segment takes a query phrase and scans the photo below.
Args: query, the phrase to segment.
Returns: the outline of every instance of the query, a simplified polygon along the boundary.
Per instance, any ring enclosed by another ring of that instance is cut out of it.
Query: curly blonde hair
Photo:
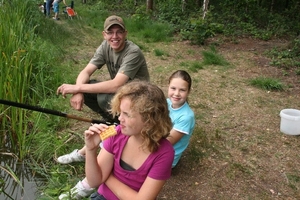
[[[167,138],[172,128],[172,124],[171,120],[169,116],[169,112],[167,104],[166,99],[163,92],[159,87],[152,84],[148,82],[142,81],[133,81],[126,84],[119,89],[111,101],[111,107],[110,111],[114,117],[120,114],[120,103],[123,98],[129,98],[131,102],[131,108],[133,111],[138,113],[142,116],[142,120],[145,124],[141,132],[141,135],[144,141],[142,146],[148,148],[149,152],[153,152],[157,150],[159,145],[159,141],[163,138]]]

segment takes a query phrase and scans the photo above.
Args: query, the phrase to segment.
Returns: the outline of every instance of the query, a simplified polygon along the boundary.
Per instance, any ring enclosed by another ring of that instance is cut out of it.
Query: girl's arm
[[[88,150],[86,150],[86,154],[85,171],[88,184],[89,182],[90,187],[96,188],[106,180],[111,172],[113,167],[113,155],[106,151],[105,149],[101,149],[98,156],[97,156],[95,152]]]
[[[118,180],[111,174],[105,183],[116,196],[121,200],[129,200],[127,199],[134,200],[139,200],[143,199],[144,200],[155,200],[158,195],[166,181],[167,180],[158,180],[147,177],[142,186],[138,192],[132,189],[123,183]]]
[[[172,145],[176,144],[184,135],[184,134],[180,132],[173,129],[170,131],[170,134],[167,138]]]
[[[104,149],[101,149],[97,157],[97,151],[99,147],[100,140],[99,133],[107,128],[107,125],[101,124],[94,124],[94,125],[89,128],[89,129],[85,131],[85,137],[86,155],[85,170],[87,181],[91,187],[97,187],[107,179],[112,170],[114,160],[113,155]]]

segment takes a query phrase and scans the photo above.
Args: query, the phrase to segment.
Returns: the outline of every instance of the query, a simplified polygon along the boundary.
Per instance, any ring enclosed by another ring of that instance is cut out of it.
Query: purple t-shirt
[[[174,157],[174,150],[172,145],[167,139],[163,139],[160,141],[160,145],[157,151],[150,154],[144,163],[139,168],[134,171],[130,171],[123,169],[120,165],[120,160],[122,153],[123,149],[129,138],[129,136],[123,135],[121,132],[121,126],[116,126],[117,135],[111,137],[103,141],[103,146],[106,150],[114,155],[114,163],[112,172],[115,177],[120,181],[136,191],[139,191],[146,178],[148,176],[154,179],[161,180],[167,180],[171,175],[172,164]],[[103,195],[106,199],[113,200],[119,200],[110,189],[103,182],[98,189],[98,193]]]

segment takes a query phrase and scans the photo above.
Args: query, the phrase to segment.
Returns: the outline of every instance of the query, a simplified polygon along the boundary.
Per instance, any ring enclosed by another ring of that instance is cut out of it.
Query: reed
[[[26,50],[26,37],[30,37],[31,32],[27,29],[24,14],[26,10],[25,4],[21,4],[14,1],[3,2],[1,12],[1,18],[0,31],[2,38],[1,47],[2,51],[1,58],[1,84],[0,88],[1,92],[1,98],[7,99],[11,99],[15,101],[24,101],[26,98],[26,83],[30,77],[31,66],[28,53]],[[28,126],[19,126],[16,124],[22,124],[25,119],[26,111],[8,108],[5,113],[2,113],[1,119],[3,119],[1,123],[2,129],[4,133],[1,136],[9,135],[11,145],[16,147],[18,142],[23,143],[24,132],[25,134]],[[19,149],[20,156],[22,157],[23,150]],[[15,11],[12,10],[16,7]],[[18,14],[13,15],[15,12]]]
[[[51,93],[56,86],[58,77],[51,74],[53,68],[46,62],[51,62],[51,55],[55,59],[54,53],[58,54],[60,52],[55,50],[48,44],[46,40],[41,39],[37,32],[42,29],[41,25],[45,24],[45,18],[42,18],[34,1],[24,1],[13,0],[9,1],[0,1],[0,36],[1,34],[0,47],[1,51],[0,58],[0,98],[21,103],[30,104],[35,104],[46,97],[46,95]],[[31,124],[35,121],[29,118],[31,112],[27,110],[12,107],[8,107],[0,104],[0,142],[10,148],[10,150],[17,154],[19,159],[23,160],[30,148],[30,141],[33,136],[33,131]],[[42,21],[39,24],[38,20]]]

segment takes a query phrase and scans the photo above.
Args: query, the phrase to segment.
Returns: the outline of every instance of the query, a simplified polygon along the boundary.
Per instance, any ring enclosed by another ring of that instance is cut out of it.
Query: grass
[[[276,90],[274,91],[283,90],[285,88],[284,84],[279,80],[274,78],[264,77],[258,77],[251,80],[250,79],[250,84],[256,87],[266,90]]]
[[[62,81],[63,77],[57,70],[62,67],[56,64],[63,61],[62,47],[66,38],[70,36],[70,32],[65,28],[55,25],[53,21],[48,20],[47,24],[43,16],[38,9],[27,9],[37,7],[33,1],[22,2],[13,0],[9,2],[3,3],[0,15],[3,21],[0,25],[0,32],[2,36],[0,64],[1,71],[0,98],[26,104],[35,105],[49,96],[53,94],[53,88]],[[0,105],[6,111],[1,113],[1,125],[3,134],[1,134],[0,141],[11,147],[21,160],[26,158],[30,150],[32,138],[38,128],[32,130],[31,126],[37,120],[29,116],[33,113],[28,110]],[[6,136],[9,136],[9,140],[5,140]],[[56,37],[58,32],[61,37]]]
[[[222,55],[218,54],[215,48],[215,47],[212,46],[210,50],[206,51],[202,51],[203,59],[203,64],[206,65],[215,65],[224,66],[228,66],[230,65],[228,61],[225,60],[227,59],[224,59]]]

